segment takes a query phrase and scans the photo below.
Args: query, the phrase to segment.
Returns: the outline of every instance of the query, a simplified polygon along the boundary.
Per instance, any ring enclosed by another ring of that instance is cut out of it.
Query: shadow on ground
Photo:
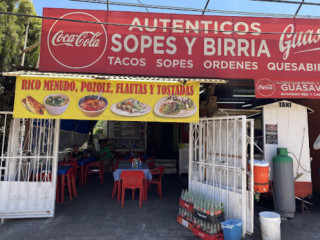
[[[148,195],[148,201],[142,203],[142,207],[139,208],[138,192],[135,200],[131,200],[131,191],[127,191],[124,208],[121,208],[121,204],[116,200],[111,200],[111,195],[113,184],[113,178],[111,174],[107,174],[105,184],[100,186],[99,181],[96,177],[92,177],[86,187],[82,189],[78,188],[78,196],[71,203],[66,193],[64,204],[56,204],[56,214],[54,218],[50,219],[23,219],[7,220],[5,224],[0,227],[0,240],[30,239],[35,240],[63,240],[72,239],[83,240],[87,239],[102,240],[124,240],[128,239],[132,240],[185,239],[200,239],[193,236],[191,232],[176,222],[176,216],[179,208],[178,201],[182,189],[187,187],[187,176],[181,178],[177,175],[163,175],[163,198],[161,199],[157,196],[155,186]],[[282,239],[288,239],[292,240],[299,239],[320,239],[320,207],[311,207],[311,213],[305,214],[297,213],[295,219],[281,223]],[[261,239],[260,228],[258,214],[261,211],[272,210],[272,205],[261,202],[255,206],[255,233],[251,236],[247,236],[246,239]]]

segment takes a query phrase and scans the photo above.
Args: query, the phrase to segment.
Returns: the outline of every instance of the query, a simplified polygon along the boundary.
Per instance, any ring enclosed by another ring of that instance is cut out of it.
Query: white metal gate
[[[12,119],[12,112],[0,112],[0,148],[1,152],[0,159],[0,219],[13,218],[18,218],[51,217],[54,215],[57,163],[60,123],[60,120],[28,119]]]
[[[237,116],[233,117],[206,118],[200,119],[199,123],[190,123],[189,162],[189,188],[218,202],[222,202],[224,205],[226,219],[239,219],[243,221],[243,237],[246,233],[253,234],[253,223],[254,209],[253,202],[254,198],[253,193],[253,175],[248,169],[248,163],[250,159],[251,170],[253,167],[253,120],[247,120],[245,116]]]

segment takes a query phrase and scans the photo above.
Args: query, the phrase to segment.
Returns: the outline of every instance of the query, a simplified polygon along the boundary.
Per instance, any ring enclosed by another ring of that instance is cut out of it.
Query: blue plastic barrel
[[[240,240],[242,235],[242,220],[233,219],[229,219],[221,223],[223,230],[224,240]]]

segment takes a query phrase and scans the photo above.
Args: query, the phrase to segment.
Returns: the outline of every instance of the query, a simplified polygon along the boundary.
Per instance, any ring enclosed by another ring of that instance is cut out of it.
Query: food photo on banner
[[[199,119],[199,82],[174,83],[164,82],[119,81],[109,80],[75,79],[65,79],[34,77],[18,77],[16,83],[16,90],[13,116],[17,118],[44,118],[73,119],[135,121],[181,122],[197,122]]]

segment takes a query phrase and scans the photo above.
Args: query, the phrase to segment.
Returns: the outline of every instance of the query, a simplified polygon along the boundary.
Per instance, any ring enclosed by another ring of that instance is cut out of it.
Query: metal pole
[[[55,122],[54,131],[54,135],[53,154],[54,158],[52,164],[52,179],[51,179],[54,186],[53,190],[52,207],[52,216],[56,215],[55,214],[55,206],[56,196],[57,178],[57,171],[58,159],[59,147],[60,129],[60,119],[56,119]]]
[[[250,199],[249,199],[251,214],[252,212],[250,223],[251,221],[250,227],[252,233],[254,230],[254,213],[253,215],[254,209],[254,199],[253,195],[254,187],[254,120],[252,119],[248,121],[250,121],[250,133],[251,137],[250,142],[250,180]]]
[[[194,145],[193,132],[194,125],[193,123],[189,123],[189,164],[188,181],[188,188],[191,189],[191,184],[193,172],[193,163],[194,159],[193,158],[194,150],[193,143]],[[194,188],[193,190],[195,190]]]

